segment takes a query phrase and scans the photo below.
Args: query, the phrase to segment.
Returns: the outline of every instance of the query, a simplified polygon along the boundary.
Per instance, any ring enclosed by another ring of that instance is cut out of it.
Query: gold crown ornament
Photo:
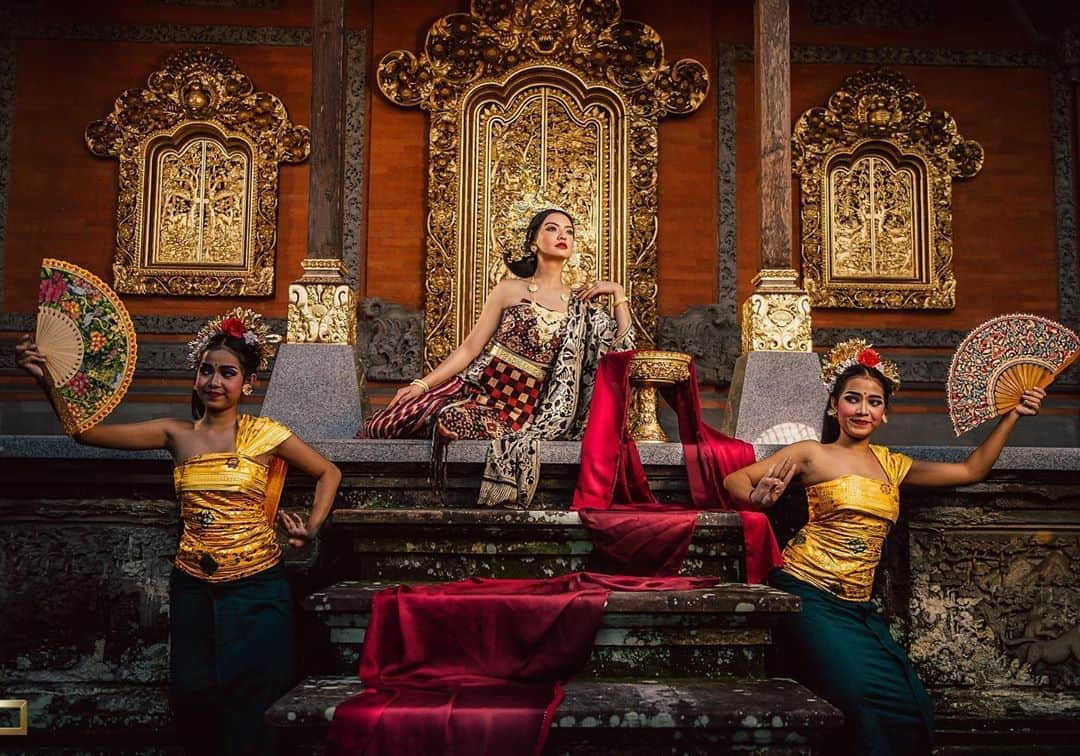
[[[539,191],[525,193],[521,198],[510,205],[508,215],[513,219],[514,244],[508,249],[504,251],[504,259],[507,264],[520,261],[534,254],[527,249],[524,243],[524,239],[530,222],[537,213],[546,210],[560,212],[572,218],[569,212],[557,203],[549,200]]]
[[[822,380],[827,390],[831,394],[835,387],[838,377],[850,368],[858,365],[875,370],[888,381],[893,392],[898,391],[900,386],[900,376],[898,368],[892,361],[882,359],[878,352],[863,339],[853,339],[836,344],[823,359]]]
[[[204,351],[211,340],[216,336],[223,333],[241,339],[255,350],[259,356],[258,370],[266,370],[275,351],[274,344],[281,342],[281,336],[271,333],[265,323],[261,314],[247,308],[237,307],[216,318],[208,320],[189,343],[189,362],[192,367],[197,367]]]

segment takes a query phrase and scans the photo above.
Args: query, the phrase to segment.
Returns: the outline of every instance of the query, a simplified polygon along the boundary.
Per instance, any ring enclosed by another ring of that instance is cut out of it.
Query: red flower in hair
[[[860,365],[871,368],[876,368],[881,362],[881,358],[875,350],[868,348],[859,352],[857,356],[857,360]]]
[[[220,328],[221,332],[237,338],[243,338],[244,334],[247,329],[243,322],[237,318],[228,318],[222,321]]]

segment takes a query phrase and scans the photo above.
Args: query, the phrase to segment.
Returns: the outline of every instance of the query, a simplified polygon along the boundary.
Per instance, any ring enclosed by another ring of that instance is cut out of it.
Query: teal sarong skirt
[[[802,612],[785,616],[778,625],[774,642],[776,671],[792,677],[841,710],[845,718],[845,725],[825,746],[824,753],[866,756],[910,756],[931,753],[933,725],[932,704],[907,655],[891,636],[886,625],[871,603],[842,600],[777,569],[770,575],[770,583],[777,588],[802,598]]]
[[[170,671],[169,692],[178,738],[190,756],[211,756],[215,754],[272,756],[274,749],[273,731],[264,722],[265,711],[294,683],[292,599],[283,568],[279,564],[250,577],[215,583],[200,580],[174,568],[171,579],[170,616]]]

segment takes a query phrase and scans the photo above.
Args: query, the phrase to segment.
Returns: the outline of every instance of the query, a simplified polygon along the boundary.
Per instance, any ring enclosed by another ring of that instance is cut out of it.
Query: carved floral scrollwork
[[[927,111],[923,97],[900,73],[879,69],[850,76],[829,99],[826,107],[809,109],[798,119],[793,136],[793,169],[800,179],[804,284],[813,306],[902,309],[939,309],[955,307],[955,279],[952,269],[951,180],[974,177],[983,166],[983,148],[976,142],[962,138],[952,117],[946,111]]]
[[[116,252],[113,265],[116,289],[123,292],[213,296],[266,295],[273,291],[276,232],[278,162],[303,162],[310,153],[310,131],[291,122],[281,101],[272,93],[257,91],[249,77],[224,55],[208,48],[180,50],[149,76],[146,87],[124,91],[106,118],[88,124],[84,139],[93,154],[120,159]]]
[[[656,295],[657,124],[660,117],[691,113],[702,103],[709,87],[706,69],[693,59],[667,63],[660,35],[644,23],[622,19],[618,0],[473,0],[470,12],[447,15],[431,25],[420,53],[400,49],[383,56],[376,73],[380,90],[391,102],[406,107],[418,106],[430,112],[425,328],[427,366],[437,364],[461,341],[477,317],[488,290],[507,273],[499,257],[520,225],[513,210],[541,199],[566,208],[575,216],[580,266],[572,274],[583,281],[603,277],[621,281],[630,293],[639,344],[652,344],[657,324]]]

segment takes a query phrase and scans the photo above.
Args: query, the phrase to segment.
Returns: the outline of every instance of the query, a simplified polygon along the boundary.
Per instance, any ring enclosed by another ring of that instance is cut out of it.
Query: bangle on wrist
[[[422,389],[425,394],[431,390],[430,386],[422,379],[418,378],[411,380],[409,386],[416,386]]]
[[[613,309],[625,303],[628,304],[629,302],[629,296],[622,296],[613,302]]]

